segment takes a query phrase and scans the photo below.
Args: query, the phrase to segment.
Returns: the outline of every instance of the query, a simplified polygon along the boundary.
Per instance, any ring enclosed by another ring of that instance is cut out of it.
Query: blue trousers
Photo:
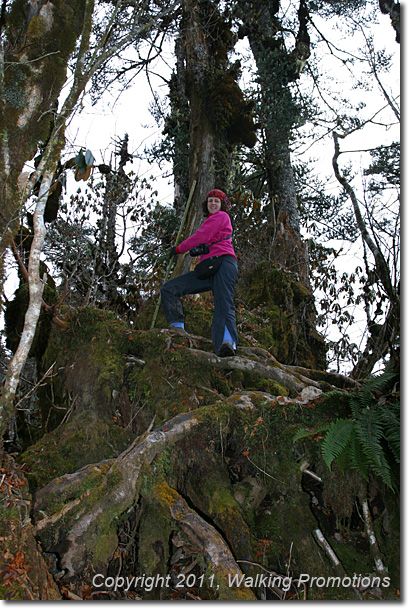
[[[214,298],[215,307],[211,331],[211,335],[215,353],[218,354],[223,340],[225,325],[237,346],[238,340],[235,311],[233,302],[235,285],[238,273],[237,262],[233,256],[225,255],[221,265],[216,273],[208,279],[202,280],[198,279],[193,271],[178,276],[164,283],[161,289],[161,298],[162,304],[168,324],[175,322],[183,322],[185,317],[180,297],[186,295],[200,293],[212,290]]]

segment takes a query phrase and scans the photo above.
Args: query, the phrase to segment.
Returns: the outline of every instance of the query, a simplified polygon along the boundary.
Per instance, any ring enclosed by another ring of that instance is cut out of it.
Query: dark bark
[[[379,6],[382,13],[390,16],[392,26],[396,33],[396,42],[400,43],[400,3],[396,0],[379,0]]]
[[[190,113],[189,142],[189,182],[197,181],[196,188],[184,231],[184,238],[188,237],[199,227],[203,220],[203,214],[201,204],[209,190],[215,187],[215,175],[214,157],[216,145],[216,135],[207,110],[206,100],[209,95],[208,80],[212,70],[213,61],[207,41],[205,23],[211,16],[205,12],[207,4],[202,5],[198,0],[184,0],[182,27],[184,34],[185,58],[185,73],[186,93],[189,100]],[[193,261],[186,255],[178,260],[175,273],[186,272]]]
[[[185,81],[185,90],[189,105],[189,182],[198,181],[192,206],[185,228],[184,237],[191,235],[200,225],[203,220],[202,203],[211,188],[220,188],[229,194],[232,170],[232,154],[236,147],[241,144],[251,148],[256,142],[256,129],[249,104],[245,99],[237,81],[239,74],[239,64],[230,64],[229,53],[233,48],[235,40],[230,21],[224,15],[220,14],[217,5],[210,1],[184,0],[181,27],[181,37],[184,42],[185,70],[179,70]],[[186,255],[177,262],[176,273],[187,270],[192,262]]]
[[[279,3],[272,3],[266,0],[257,3],[249,2],[240,3],[240,15],[244,25],[243,33],[248,37],[257,68],[261,92],[260,114],[264,138],[264,167],[270,202],[265,214],[270,217],[272,245],[269,254],[272,260],[296,272],[305,286],[310,289],[308,261],[308,250],[300,235],[300,223],[294,174],[291,162],[290,147],[291,132],[298,118],[298,112],[290,90],[290,84],[296,80],[303,69],[310,54],[310,42],[307,26],[308,13],[304,0],[300,2],[298,13],[299,21],[299,28],[294,49],[288,53],[281,39],[281,24],[278,17]]]

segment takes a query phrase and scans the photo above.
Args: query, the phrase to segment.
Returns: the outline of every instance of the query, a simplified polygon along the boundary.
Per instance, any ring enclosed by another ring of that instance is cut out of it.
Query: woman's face
[[[211,198],[208,198],[207,206],[208,208],[209,214],[212,214],[216,212],[221,210],[221,201],[219,198],[213,197],[209,197]]]

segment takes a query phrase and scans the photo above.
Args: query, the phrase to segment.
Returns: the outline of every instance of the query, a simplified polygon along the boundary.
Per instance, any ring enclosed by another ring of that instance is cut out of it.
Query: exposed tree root
[[[367,498],[365,498],[362,502],[363,519],[365,524],[366,532],[369,542],[371,552],[374,562],[376,570],[379,574],[384,575],[388,573],[387,567],[384,565],[384,561],[382,557],[374,530],[372,517]]]
[[[221,358],[211,353],[195,349],[189,349],[189,352],[202,364],[225,370],[238,370],[244,372],[250,372],[255,373],[265,378],[274,380],[290,390],[294,396],[298,395],[307,385],[311,385],[320,389],[320,383],[309,380],[305,383],[296,377],[287,373],[280,369],[274,366],[268,366],[257,361],[237,356],[226,358]]]
[[[172,399],[157,413],[155,401],[157,394],[145,397],[150,413],[138,430],[146,429],[153,416],[165,418],[176,409],[200,404],[189,398],[200,386],[194,384],[198,374],[203,392],[211,391],[211,403],[174,417],[154,431],[147,430],[116,458],[104,460],[53,480],[36,493],[33,512],[37,535],[45,551],[55,554],[59,561],[58,568],[65,571],[62,581],[74,595],[84,595],[74,584],[80,580],[91,590],[92,574],[170,575],[173,584],[179,568],[185,576],[202,574],[208,588],[204,591],[187,589],[183,595],[240,600],[263,599],[273,593],[283,595],[283,591],[269,592],[260,585],[246,584],[255,581],[257,563],[284,573],[299,574],[308,568],[315,574],[343,573],[342,565],[328,564],[329,552],[321,545],[322,556],[312,536],[318,524],[310,510],[309,495],[302,490],[300,458],[313,464],[317,458],[315,449],[296,448],[292,440],[298,426],[314,424],[321,415],[327,417],[330,408],[326,401],[314,403],[324,390],[333,386],[326,377],[311,379],[307,370],[280,365],[270,353],[260,348],[240,348],[236,357],[223,359],[201,349],[206,339],[161,332],[138,335],[135,352],[126,355],[128,377],[141,388],[146,378],[154,389],[154,378]],[[148,591],[136,585],[132,593],[140,599],[173,599],[182,591],[159,583],[155,590]],[[259,386],[284,392],[280,396],[241,387]],[[223,375],[211,368],[227,371],[243,371],[252,375]],[[174,394],[181,385],[186,370],[184,393]],[[326,474],[321,473],[321,485],[326,485]],[[333,378],[344,388],[344,379]],[[258,376],[277,383],[259,381]],[[235,586],[234,576],[243,587]]]
[[[179,440],[191,429],[201,423],[194,411],[193,413],[179,415],[150,434],[140,442],[136,440],[127,450],[111,463],[107,460],[94,466],[88,466],[73,475],[67,475],[53,481],[38,492],[35,499],[34,512],[37,520],[36,531],[42,541],[45,549],[54,550],[58,549],[61,558],[60,562],[68,578],[82,571],[88,558],[99,564],[107,565],[109,559],[117,546],[116,527],[115,519],[124,512],[136,501],[141,482],[139,475],[144,466],[151,463],[154,459],[166,446]],[[48,516],[45,512],[49,507],[58,502],[61,507],[55,515]],[[50,534],[54,539],[50,547]]]
[[[117,529],[119,517],[133,509],[141,496],[149,511],[155,510],[155,503],[165,507],[173,520],[200,552],[219,586],[220,599],[255,599],[250,587],[229,589],[227,577],[241,572],[233,558],[252,561],[257,555],[256,541],[235,498],[224,457],[224,448],[231,426],[231,417],[239,407],[251,411],[260,399],[272,401],[273,397],[264,393],[244,393],[242,405],[238,394],[225,409],[226,417],[221,429],[215,428],[215,436],[209,436],[211,449],[214,437],[221,445],[220,452],[205,458],[209,441],[203,442],[208,433],[212,407],[203,407],[189,413],[179,415],[156,430],[137,440],[115,460],[105,460],[54,480],[38,492],[35,498],[34,513],[37,534],[45,550],[58,554],[66,580],[82,574],[88,565],[100,570],[106,569],[118,545]],[[169,532],[161,512],[157,513],[156,522],[161,532],[150,537],[149,528],[153,525],[149,518],[139,532],[146,548],[140,558],[141,565],[148,565],[152,571],[160,573],[166,570]],[[170,449],[181,470],[178,476],[183,480],[184,493],[203,516],[196,514],[169,482],[147,487],[146,476],[154,482],[156,469],[166,453]],[[154,551],[150,558],[143,559],[144,553]],[[259,505],[253,498],[253,511]],[[225,541],[214,526],[224,533]],[[260,501],[267,494],[261,490]],[[200,462],[200,472],[196,460]]]
[[[229,548],[217,530],[196,513],[189,508],[185,500],[173,489],[169,487],[165,482],[152,489],[153,496],[163,505],[167,507],[175,523],[184,533],[192,543],[197,546],[211,572],[215,577],[215,583],[219,590],[219,599],[256,600],[255,596],[249,588],[243,587],[232,587],[229,578],[236,574],[240,576],[241,572]]]

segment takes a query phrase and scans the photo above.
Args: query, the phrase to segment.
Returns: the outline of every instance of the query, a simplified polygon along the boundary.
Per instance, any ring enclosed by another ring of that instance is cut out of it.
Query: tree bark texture
[[[0,402],[0,432],[3,436],[13,411],[13,404],[20,376],[21,371],[25,363],[33,341],[42,305],[42,297],[46,279],[40,277],[40,257],[46,233],[44,221],[44,211],[53,177],[52,171],[48,175],[44,175],[42,181],[33,219],[34,234],[30,251],[30,258],[28,272],[29,294],[29,303],[25,318],[24,326],[18,347],[9,365],[6,381],[1,391]]]
[[[210,189],[219,188],[230,193],[233,162],[232,153],[240,143],[251,148],[256,142],[256,129],[251,112],[237,81],[239,76],[239,63],[232,64],[229,59],[229,53],[233,48],[235,40],[231,23],[225,14],[220,13],[217,5],[208,1],[184,0],[181,27],[181,39],[184,43],[185,63],[185,70],[181,70],[181,61],[178,62],[178,83],[181,78],[185,81],[186,94],[189,104],[189,181],[197,180],[196,193],[186,227],[185,237],[191,235],[199,226],[203,220],[202,203]],[[185,271],[190,267],[188,257],[184,257],[177,263],[176,272]]]
[[[199,0],[186,0],[182,3],[183,11],[183,36],[185,52],[185,81],[190,110],[189,119],[189,181],[190,185],[196,180],[197,184],[184,232],[184,240],[198,229],[203,220],[202,203],[210,189],[215,187],[215,168],[214,163],[215,145],[215,133],[207,111],[206,100],[209,95],[208,84],[208,79],[212,69],[212,58],[208,47],[203,12]],[[176,274],[188,271],[191,263],[189,256],[184,256],[178,260],[175,270]]]
[[[18,220],[20,209],[27,195],[18,191],[18,178],[25,163],[35,155],[39,141],[46,143],[53,128],[57,99],[66,78],[67,61],[74,49],[76,40],[81,31],[86,1],[82,0],[37,3],[36,8],[24,0],[13,2],[7,21],[6,35],[2,40],[0,52],[0,120],[2,135],[0,142],[0,200],[1,204],[0,225],[0,253],[9,245]],[[32,184],[28,184],[24,191],[29,192]]]
[[[289,86],[291,82],[297,79],[310,54],[310,43],[307,28],[307,10],[302,0],[299,7],[299,29],[294,50],[288,53],[279,36],[281,25],[278,15],[280,2],[263,1],[256,3],[243,2],[240,11],[257,68],[261,91],[260,111],[264,136],[265,164],[268,190],[272,209],[268,212],[271,216],[272,232],[272,258],[298,274],[303,284],[310,289],[307,246],[301,238],[295,182],[290,153],[290,143],[291,132],[297,119],[297,112]]]
[[[144,23],[140,28],[136,20],[137,8],[128,31],[106,50],[105,43],[118,11],[119,3],[114,9],[106,30],[97,41],[91,59],[89,53],[94,6],[94,0],[79,0],[69,6],[62,0],[54,2],[42,2],[35,9],[23,0],[18,0],[13,3],[9,19],[15,26],[9,28],[9,39],[7,44],[2,40],[0,63],[0,124],[3,128],[0,146],[0,155],[4,163],[0,168],[0,186],[2,210],[0,218],[0,255],[11,241],[19,211],[23,206],[36,182],[41,182],[34,220],[35,235],[32,250],[33,261],[29,262],[30,304],[27,314],[21,349],[12,363],[2,395],[0,407],[0,428],[3,432],[12,410],[11,406],[18,383],[18,378],[33,339],[41,305],[40,285],[38,275],[39,259],[45,235],[44,212],[53,177],[53,171],[65,143],[65,123],[74,111],[79,99],[91,77],[102,64],[136,39],[139,32],[145,31],[151,26]],[[42,142],[42,154],[35,171],[25,185],[21,196],[17,196],[18,177],[25,162],[35,155],[39,141]],[[79,46],[71,88],[61,110],[57,113],[57,100],[66,78],[68,60],[74,51],[79,36]]]

